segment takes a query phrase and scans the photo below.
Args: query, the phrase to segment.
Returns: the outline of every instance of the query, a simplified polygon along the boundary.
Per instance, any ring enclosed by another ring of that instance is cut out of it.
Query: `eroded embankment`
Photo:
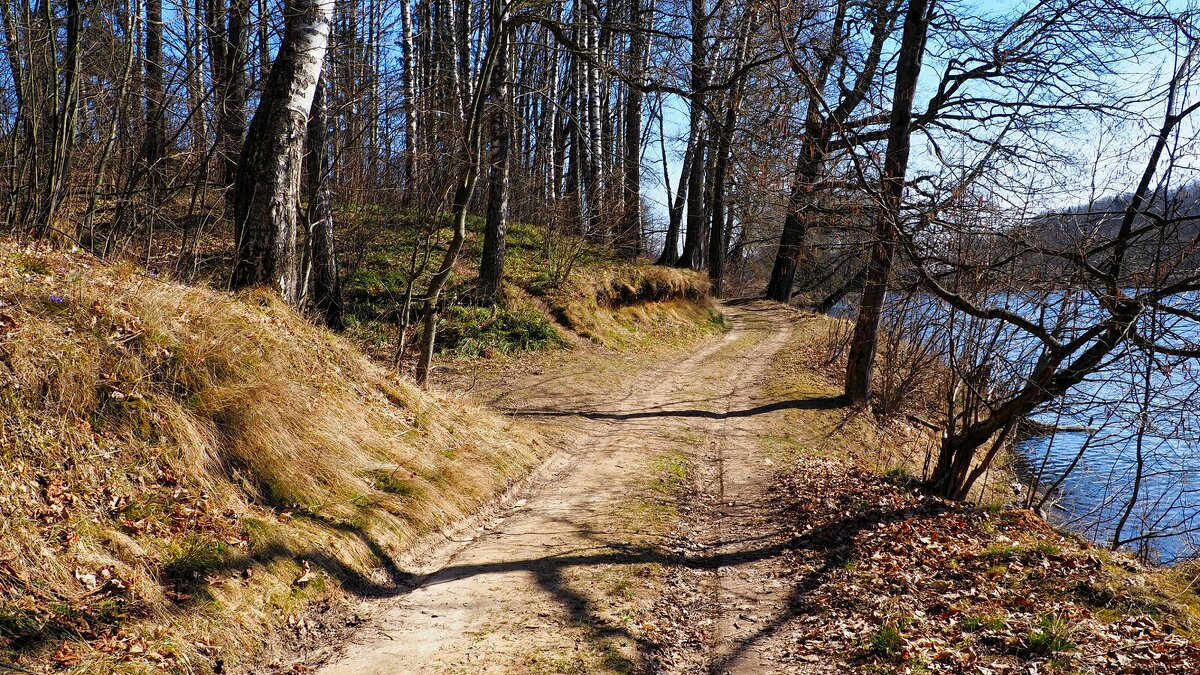
[[[582,336],[607,347],[626,348],[637,346],[653,330],[658,338],[693,335],[698,327],[720,327],[720,314],[714,310],[708,298],[709,286],[707,278],[700,272],[658,266],[626,264],[622,265],[596,265],[580,269],[559,288],[545,294],[545,302],[555,319],[564,326]]]

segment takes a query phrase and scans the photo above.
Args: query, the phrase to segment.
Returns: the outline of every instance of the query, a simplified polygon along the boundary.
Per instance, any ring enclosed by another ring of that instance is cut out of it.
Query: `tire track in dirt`
[[[780,402],[765,400],[761,391],[768,378],[772,356],[787,345],[797,313],[768,303],[751,303],[732,309],[753,347],[732,357],[731,365],[714,368],[713,373],[731,373],[720,412],[706,426],[707,441],[699,457],[696,487],[689,516],[680,525],[679,539],[687,541],[688,561],[672,570],[657,608],[666,621],[691,622],[692,628],[677,632],[673,644],[661,644],[654,670],[666,673],[768,673],[776,667],[769,653],[760,647],[787,618],[790,589],[780,558],[787,550],[787,534],[782,532],[770,488],[777,468],[761,448],[762,416],[777,408]]]
[[[655,647],[634,632],[598,620],[591,571],[619,565],[694,565],[715,570],[704,593],[710,593],[720,614],[708,662],[728,662],[734,672],[754,672],[737,664],[753,664],[753,651],[737,648],[748,637],[744,606],[770,600],[739,568],[771,563],[755,558],[758,537],[746,535],[761,526],[763,494],[770,471],[755,454],[753,403],[772,356],[786,344],[794,313],[755,304],[724,307],[733,329],[680,360],[664,363],[606,391],[531,393],[525,398],[544,406],[510,411],[522,416],[550,418],[577,433],[539,472],[538,480],[475,540],[451,542],[431,554],[415,572],[427,574],[411,591],[376,608],[374,620],[356,634],[339,659],[319,671],[328,675],[436,672],[525,672],[529,654],[546,655],[552,671],[555,654],[569,661],[579,652],[579,624],[600,625],[599,635],[612,647],[611,664],[635,666]],[[690,450],[701,498],[715,505],[715,536],[697,556],[682,557],[665,550],[627,519],[614,517],[614,507],[640,491],[653,456],[678,444],[666,439],[673,433],[699,434],[703,441]]]

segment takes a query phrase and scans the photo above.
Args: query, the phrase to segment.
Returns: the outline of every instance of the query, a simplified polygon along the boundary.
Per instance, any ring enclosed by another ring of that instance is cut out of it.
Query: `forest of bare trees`
[[[428,378],[443,298],[475,217],[483,224],[473,303],[502,303],[508,223],[525,221],[608,248],[624,259],[706,270],[717,295],[756,294],[855,319],[844,340],[847,401],[887,412],[896,381],[879,383],[881,353],[920,346],[936,355],[942,444],[928,478],[940,494],[963,499],[1021,423],[1117,362],[1155,364],[1199,355],[1200,277],[1194,210],[1173,208],[1170,197],[1194,181],[1198,17],[1186,6],[1149,0],[1060,0],[976,4],[930,0],[284,0],[0,0],[5,66],[0,69],[0,175],[5,229],[23,238],[74,244],[107,260],[133,259],[152,269],[237,289],[264,285],[337,329],[345,325],[337,249],[355,244],[339,229],[347,209],[376,208],[423,235],[401,316],[417,316],[415,377]],[[937,328],[893,340],[902,297],[919,297]]]

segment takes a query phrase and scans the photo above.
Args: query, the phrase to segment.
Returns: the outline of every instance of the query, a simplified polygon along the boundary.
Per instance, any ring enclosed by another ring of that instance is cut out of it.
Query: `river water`
[[[1195,557],[1200,536],[1200,440],[1197,427],[1197,379],[1194,364],[1180,363],[1146,370],[1144,361],[1131,367],[1132,355],[1085,382],[1065,400],[1035,416],[1040,422],[1091,427],[1088,432],[1059,432],[1050,437],[1028,439],[1016,445],[1028,479],[1039,479],[1043,487],[1059,485],[1052,495],[1054,506],[1046,510],[1051,520],[1103,544],[1110,544],[1119,529],[1123,547],[1168,564]],[[1140,364],[1141,373],[1130,373]]]

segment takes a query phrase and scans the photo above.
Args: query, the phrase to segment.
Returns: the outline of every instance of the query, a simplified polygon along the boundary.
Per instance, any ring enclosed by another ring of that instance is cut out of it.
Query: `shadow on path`
[[[848,405],[845,398],[841,396],[818,396],[809,398],[775,402],[741,410],[731,410],[727,412],[716,412],[698,409],[668,410],[658,407],[641,411],[619,412],[543,409],[513,411],[519,416],[530,417],[550,417],[577,416],[592,420],[623,421],[652,418],[698,418],[719,420],[745,418],[783,410],[830,410],[842,408]]]

